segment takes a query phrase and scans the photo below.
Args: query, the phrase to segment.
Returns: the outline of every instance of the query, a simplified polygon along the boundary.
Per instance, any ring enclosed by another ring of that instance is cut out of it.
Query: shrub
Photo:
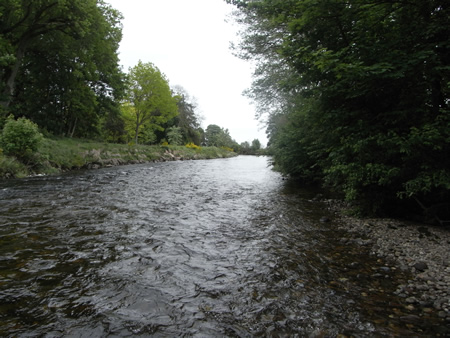
[[[0,154],[0,178],[17,177],[24,177],[28,174],[27,169],[24,164],[21,163],[14,158],[10,157],[5,157]]]
[[[201,147],[191,142],[191,143],[186,144],[185,147],[197,150],[201,150]]]
[[[235,151],[231,148],[229,147],[223,146],[220,148],[230,152],[234,152]]]
[[[181,145],[182,143],[183,137],[181,132],[181,128],[175,126],[170,128],[169,128],[167,132],[167,136],[170,145]]]
[[[37,150],[39,145],[43,138],[38,129],[37,125],[31,121],[25,118],[20,118],[16,121],[11,117],[9,117],[3,129],[0,139],[0,144],[2,147],[5,155],[13,156],[22,161],[29,159]]]

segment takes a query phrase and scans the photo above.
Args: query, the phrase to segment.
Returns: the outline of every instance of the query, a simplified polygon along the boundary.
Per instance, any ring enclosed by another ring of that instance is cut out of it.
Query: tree
[[[224,132],[222,128],[217,125],[208,125],[205,132],[205,141],[207,146],[219,146],[223,145],[223,136]]]
[[[167,130],[167,134],[168,142],[170,145],[181,145],[183,141],[183,135],[182,135],[180,127],[173,126]]]
[[[242,58],[255,60],[257,64],[253,86],[248,92],[249,96],[258,101],[259,112],[265,114],[275,162],[283,172],[300,177],[308,181],[318,181],[346,194],[347,199],[359,204],[360,209],[370,213],[384,211],[399,203],[399,198],[418,200],[420,205],[444,205],[440,208],[449,215],[450,185],[450,160],[446,154],[450,151],[449,66],[450,46],[448,42],[450,5],[447,0],[425,1],[351,1],[307,0],[278,1],[272,0],[250,1],[230,1],[238,6],[240,15],[238,20],[247,26],[238,52]]]
[[[16,7],[12,6],[8,11],[11,16],[2,27],[6,30],[10,25],[10,32],[2,36],[11,46],[15,44],[15,39],[25,39],[22,55],[19,59],[14,59],[14,65],[4,65],[0,70],[4,83],[0,84],[9,94],[5,96],[5,104],[14,115],[27,117],[37,123],[41,127],[57,135],[80,136],[98,135],[99,120],[106,115],[118,114],[118,103],[123,93],[123,74],[119,68],[117,51],[121,38],[120,13],[101,1],[73,1],[70,7],[67,2],[45,1],[22,2],[16,1]],[[72,16],[84,18],[78,22],[70,24]],[[48,22],[62,22],[53,26]]]
[[[250,154],[251,152],[251,150],[250,145],[248,141],[247,141],[240,143],[240,153],[246,155]]]
[[[88,30],[90,25],[89,18],[86,14],[91,12],[96,6],[96,0],[78,0],[70,1],[44,0],[31,1],[21,0],[4,0],[0,6],[1,19],[0,24],[0,48],[2,56],[0,60],[1,71],[0,69],[2,92],[1,106],[8,107],[13,97],[16,85],[16,79],[28,49],[47,35],[53,32],[58,32],[76,37],[81,36]]]
[[[201,145],[201,139],[200,126],[201,118],[196,112],[197,105],[195,98],[191,98],[190,96],[184,88],[180,86],[174,86],[174,93],[177,99],[177,104],[179,113],[172,122],[175,125],[179,127],[182,134],[183,140],[186,143],[193,143],[197,145]]]
[[[253,152],[256,152],[261,149],[261,144],[259,140],[258,139],[254,139],[252,142],[251,148]]]
[[[228,129],[224,129],[216,125],[213,124],[208,126],[205,132],[205,142],[207,146],[224,147],[234,149],[240,146],[233,140],[230,135]]]
[[[173,97],[167,80],[160,70],[151,63],[142,63],[140,60],[139,63],[129,71],[129,81],[126,98],[126,105],[129,105],[131,113],[134,119],[134,138],[136,145],[138,142],[139,134],[143,126],[155,130],[163,130],[163,125],[178,114],[176,98]]]
[[[125,121],[122,115],[114,108],[109,111],[100,121],[101,125],[102,136],[105,141],[110,142],[117,143],[121,143],[125,142],[125,133],[126,135],[125,126]]]

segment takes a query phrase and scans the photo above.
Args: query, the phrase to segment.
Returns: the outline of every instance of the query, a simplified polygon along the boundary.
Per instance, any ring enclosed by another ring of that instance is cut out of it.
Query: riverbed
[[[320,219],[329,215],[326,206],[314,200],[318,190],[297,187],[271,170],[268,157],[239,156],[227,159],[152,163],[72,172],[61,175],[0,181],[0,335],[26,337],[128,337],[138,336],[249,337],[259,336],[286,337],[380,336],[443,335],[449,332],[438,315],[418,313],[394,292],[410,278],[407,272],[388,268],[382,259],[370,255],[368,247],[352,242],[343,244],[344,231]],[[420,321],[408,322],[408,316],[420,316]]]

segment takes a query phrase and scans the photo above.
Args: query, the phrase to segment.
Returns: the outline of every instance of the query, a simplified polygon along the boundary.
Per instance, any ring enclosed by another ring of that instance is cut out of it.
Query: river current
[[[201,161],[181,161],[117,167],[67,173],[62,175],[0,181],[0,336],[37,337],[128,337],[132,336],[173,337],[266,337],[403,336],[436,333],[433,318],[412,324],[400,319],[409,316],[401,300],[392,295],[397,283],[407,277],[393,271],[380,273],[384,262],[369,254],[368,249],[339,244],[342,234],[333,228],[333,222],[323,224],[318,220],[327,213],[322,204],[312,201],[316,191],[294,188],[269,166],[269,159],[265,157],[240,156],[235,158]]]

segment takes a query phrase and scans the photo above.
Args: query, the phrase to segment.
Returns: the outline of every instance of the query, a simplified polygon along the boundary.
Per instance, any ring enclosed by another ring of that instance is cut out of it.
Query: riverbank
[[[0,152],[0,178],[22,177],[40,174],[55,174],[71,170],[86,168],[93,169],[108,166],[179,160],[192,160],[222,158],[232,157],[238,155],[226,149],[214,147],[180,146],[163,146],[133,145],[104,143],[86,140],[64,138],[62,139],[45,139],[40,146],[37,153],[33,155],[27,163],[22,163],[11,157],[3,156]]]
[[[449,248],[450,242],[450,229],[442,227],[393,219],[376,218],[372,219],[360,219],[347,216],[345,204],[332,199],[323,201],[327,204],[329,210],[334,214],[334,221],[338,228],[347,232],[350,237],[341,239],[341,244],[353,243],[369,247],[371,254],[386,260],[386,270],[395,269],[400,269],[411,274],[411,278],[407,283],[399,285],[395,293],[406,300],[405,302],[410,309],[418,309],[424,313],[437,312],[438,316],[450,324],[450,252]],[[421,317],[413,318],[407,320],[419,321]]]

